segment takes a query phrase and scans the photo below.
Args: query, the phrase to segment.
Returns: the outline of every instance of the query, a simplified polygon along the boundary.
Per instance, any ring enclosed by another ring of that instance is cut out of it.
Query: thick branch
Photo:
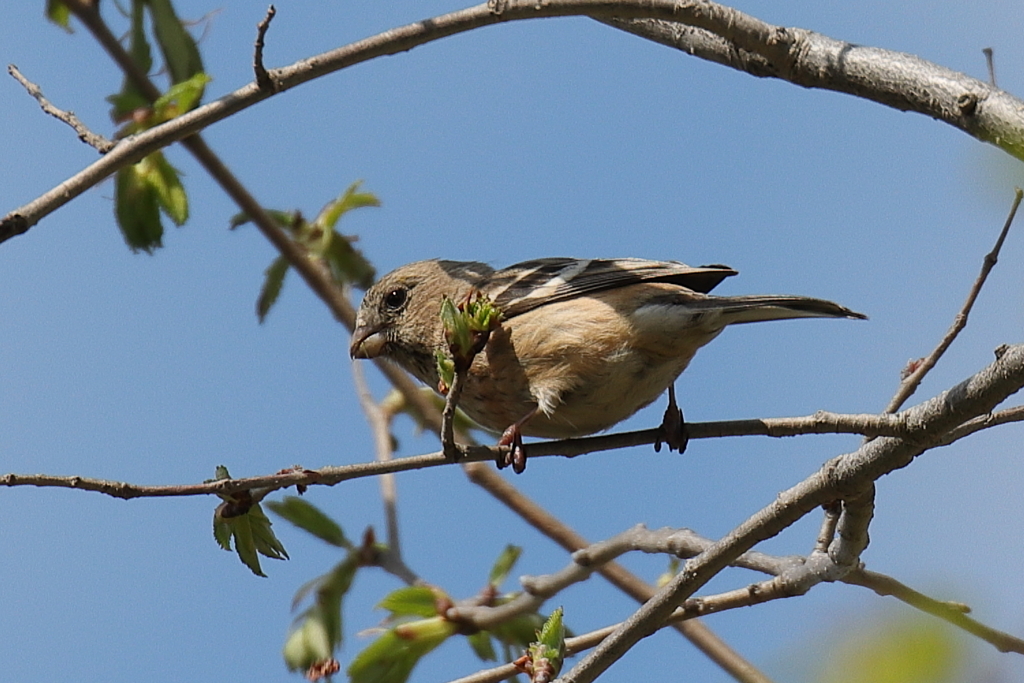
[[[805,87],[831,90],[850,94],[903,111],[913,111],[947,123],[980,140],[991,143],[1024,160],[1024,102],[990,84],[909,54],[849,43],[804,29],[775,26],[747,17],[760,25],[760,30],[733,36],[721,29],[678,20],[607,18],[597,17],[599,21],[698,57],[760,77],[774,77]]]
[[[108,155],[47,193],[0,219],[0,243],[27,231],[41,219],[123,167],[273,95],[329,73],[384,55],[396,54],[450,35],[505,21],[584,14],[606,20],[653,19],[657,22],[615,24],[651,39],[758,76],[774,75],[799,85],[842,91],[902,110],[915,111],[949,123],[979,139],[990,142],[1019,157],[1024,157],[1024,102],[984,82],[906,54],[845,43],[806,30],[777,27],[727,7],[708,2],[676,2],[672,0],[548,0],[543,3],[506,0],[493,3],[500,11],[485,4],[400,27],[270,72],[276,88],[266,90],[254,82],[178,118],[119,143]]]
[[[880,438],[865,444],[855,452],[832,459],[811,477],[779,495],[773,503],[759,511],[701,554],[687,562],[684,570],[633,615],[611,636],[567,674],[563,680],[578,683],[593,681],[642,638],[657,630],[679,605],[737,557],[757,543],[775,535],[818,506],[838,499],[859,498],[883,475],[907,465],[917,456],[940,442],[943,434],[967,420],[990,411],[1009,396],[1024,387],[1024,344],[1004,349],[995,363],[944,393],[905,412],[909,422],[916,426],[915,433],[903,438]]]

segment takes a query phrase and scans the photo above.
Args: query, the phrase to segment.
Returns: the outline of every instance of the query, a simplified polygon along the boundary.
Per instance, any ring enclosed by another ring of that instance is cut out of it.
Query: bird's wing
[[[621,259],[598,259],[548,258],[523,262],[495,272],[487,277],[481,288],[501,310],[506,319],[521,314],[545,304],[594,293],[600,291],[645,282],[661,282],[679,285],[701,293],[707,293],[725,278],[738,273],[724,264],[694,267],[678,262],[627,258]]]

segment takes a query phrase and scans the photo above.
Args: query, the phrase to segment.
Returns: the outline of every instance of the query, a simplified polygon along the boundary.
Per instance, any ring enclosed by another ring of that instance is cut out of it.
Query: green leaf
[[[479,659],[483,661],[497,661],[497,655],[490,634],[485,631],[481,631],[467,636],[467,641]]]
[[[73,33],[70,23],[70,11],[67,5],[60,0],[47,0],[45,13],[47,18],[53,23],[59,26],[69,33]]]
[[[228,522],[215,515],[214,519],[213,530],[215,539],[218,544],[223,550],[230,551],[232,547],[231,538],[232,540],[232,527]]]
[[[294,224],[298,214],[295,212],[289,212],[267,209],[263,209],[281,228],[290,229]],[[228,229],[233,230],[252,221],[246,213],[239,213],[231,218]]]
[[[327,659],[332,656],[333,649],[324,623],[316,617],[310,617],[302,620],[299,626],[290,632],[283,649],[283,657],[288,668],[292,671],[305,671],[313,664]]]
[[[351,210],[364,207],[377,207],[381,205],[379,199],[371,193],[359,193],[358,189],[362,183],[361,179],[353,183],[336,199],[330,202],[321,209],[313,224],[327,231],[333,231],[341,216]]]
[[[257,302],[257,314],[259,323],[263,323],[272,306],[276,303],[283,285],[285,277],[290,267],[288,261],[282,256],[278,256],[266,270],[263,284]]]
[[[176,225],[181,226],[188,220],[188,203],[186,194],[179,177],[179,172],[167,161],[162,152],[155,152],[144,159],[143,163],[152,163],[152,172],[147,174],[147,180],[155,190],[158,203],[163,211]]]
[[[347,670],[352,683],[405,683],[418,660],[434,649],[457,631],[455,625],[440,617],[433,618],[399,625],[383,634],[356,656]]]
[[[545,672],[546,680],[551,680],[555,678],[561,669],[565,651],[565,631],[562,619],[562,608],[558,607],[551,615],[538,634],[537,641],[531,644],[528,648],[527,654],[532,662],[532,670],[535,678],[538,672]]]
[[[254,504],[246,515],[249,519],[257,551],[261,554],[272,559],[290,559],[283,545],[273,532],[271,528],[272,524],[259,504]]]
[[[442,299],[440,313],[441,320],[448,342],[453,348],[453,352],[466,354],[471,346],[470,329],[465,315],[460,311],[446,294]]]
[[[326,251],[325,257],[335,280],[342,283],[350,283],[364,290],[368,289],[373,283],[376,273],[375,269],[359,250],[355,249],[352,245],[353,238],[335,233]]]
[[[147,179],[148,167],[144,162],[120,169],[117,173],[115,183],[115,214],[122,234],[130,250],[151,253],[162,245],[163,226],[160,219],[159,202],[156,191]]]
[[[331,572],[308,583],[300,589],[292,606],[302,601],[309,592],[315,590],[314,602],[296,621],[285,645],[284,654],[289,669],[307,669],[311,664],[322,661],[332,656],[333,652],[342,642],[342,601],[350,588],[359,565],[358,551],[348,553],[345,560],[334,567]]]
[[[200,72],[185,80],[174,85],[153,103],[153,107],[155,114],[152,126],[170,120],[192,109],[197,105],[203,94],[206,86],[212,79],[207,73]]]
[[[252,529],[247,515],[231,518],[228,522],[230,527],[235,551],[241,561],[257,576],[266,577],[261,568]]]
[[[336,646],[341,644],[343,636],[341,616],[341,610],[343,599],[350,589],[360,565],[358,551],[352,551],[327,574],[323,577],[317,589],[316,598],[316,607],[323,615],[323,619],[328,629],[328,634],[332,643]]]
[[[258,503],[253,503],[244,514],[233,516],[225,516],[224,512],[231,505],[228,501],[217,508],[214,520],[214,536],[220,546],[226,550],[231,550],[232,544],[240,560],[257,576],[267,576],[262,572],[258,555],[261,554],[272,559],[287,559],[288,555],[283,546],[273,533],[270,522]]]
[[[335,521],[309,502],[294,496],[289,496],[278,502],[268,502],[267,506],[275,513],[299,528],[334,546],[353,550],[353,545],[345,536],[342,529]]]
[[[170,0],[146,0],[151,12],[154,32],[173,82],[178,84],[203,71],[202,60],[196,43],[175,13]]]
[[[538,642],[548,648],[560,652],[564,649],[565,631],[563,620],[563,609],[559,606],[549,617],[538,635]]]
[[[454,382],[455,369],[454,360],[441,349],[435,349],[435,361],[441,386],[439,390],[446,394],[448,390]]]
[[[438,614],[438,599],[447,597],[441,590],[428,586],[406,586],[398,589],[387,595],[376,607],[389,610],[393,616],[406,616],[433,617]]]
[[[490,585],[497,587],[503,584],[512,570],[522,553],[522,548],[511,544],[506,546],[495,562],[490,574],[489,581]]]

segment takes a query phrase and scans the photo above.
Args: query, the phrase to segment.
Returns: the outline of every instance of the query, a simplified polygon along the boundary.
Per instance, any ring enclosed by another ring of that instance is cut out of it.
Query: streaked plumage
[[[350,351],[355,358],[387,357],[433,388],[438,386],[434,349],[446,349],[439,313],[442,295],[462,301],[475,289],[487,295],[503,311],[502,323],[471,367],[460,406],[479,425],[498,432],[518,422],[522,434],[550,438],[578,437],[607,429],[658,398],[687,366],[695,353],[731,324],[804,317],[865,318],[861,314],[829,301],[797,296],[712,296],[707,293],[736,270],[720,265],[693,267],[673,261],[550,258],[523,262],[498,271],[482,263],[435,260],[416,262],[391,271],[367,291],[359,311]]]

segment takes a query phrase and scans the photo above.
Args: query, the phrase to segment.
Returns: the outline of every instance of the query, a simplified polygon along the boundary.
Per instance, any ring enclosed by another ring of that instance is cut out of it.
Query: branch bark
[[[753,75],[778,77],[802,86],[841,91],[904,111],[914,111],[941,120],[983,141],[991,143],[1019,158],[1024,158],[1024,102],[987,83],[908,54],[850,44],[808,30],[775,26],[716,3],[697,0],[549,0],[543,3],[520,0],[498,0],[390,30],[377,35],[269,72],[276,88],[267,89],[254,82],[160,126],[120,142],[106,156],[44,194],[0,219],[0,243],[27,231],[40,220],[123,167],[280,92],[344,68],[382,56],[395,54],[446,37],[500,22],[561,16],[591,16],[636,34]]]
[[[737,557],[757,543],[775,535],[821,505],[834,501],[861,498],[881,476],[907,465],[918,455],[941,443],[942,435],[970,419],[989,412],[1006,398],[1024,387],[1024,344],[1000,350],[996,361],[985,369],[931,400],[906,411],[908,422],[915,425],[914,433],[904,437],[884,437],[868,442],[856,451],[830,460],[815,474],[778,496],[774,502],[756,513],[698,556],[688,561],[683,571],[646,603],[594,651],[563,677],[564,682],[588,683],[600,675],[641,639],[657,630],[679,605]]]

